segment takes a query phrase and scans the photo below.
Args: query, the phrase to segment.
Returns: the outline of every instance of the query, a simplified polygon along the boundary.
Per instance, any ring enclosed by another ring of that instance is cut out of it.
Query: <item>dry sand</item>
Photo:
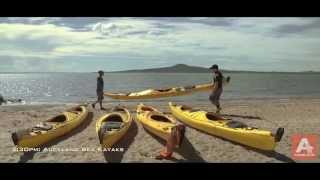
[[[260,99],[251,100],[235,100],[223,101],[223,109],[222,113],[225,117],[244,122],[249,125],[260,128],[274,131],[279,127],[285,127],[285,133],[282,140],[278,145],[273,153],[262,152],[209,135],[203,133],[191,128],[187,128],[185,140],[181,148],[175,152],[173,160],[156,160],[155,157],[163,147],[164,142],[146,132],[139,123],[135,122],[125,137],[117,146],[125,148],[125,152],[108,152],[110,153],[80,151],[76,152],[47,152],[25,153],[13,151],[14,146],[11,140],[10,133],[18,129],[26,128],[55,115],[70,107],[70,105],[33,105],[11,106],[0,106],[0,142],[1,146],[0,157],[0,162],[62,162],[66,163],[73,162],[98,162],[102,163],[107,162],[160,162],[256,162],[260,163],[269,162],[291,162],[291,136],[297,133],[314,134],[319,135],[320,129],[320,99],[278,99],[270,100]],[[89,108],[90,113],[86,121],[78,128],[67,135],[47,145],[47,147],[54,148],[77,148],[81,147],[94,148],[100,147],[95,130],[95,123],[99,117],[107,112]],[[165,112],[169,112],[167,102],[149,102],[144,104],[152,105]],[[206,110],[215,110],[207,101],[202,103],[194,103],[188,105]],[[129,103],[128,108],[134,113],[137,103]],[[117,104],[106,103],[104,107],[109,108]],[[319,162],[320,156],[315,162]]]

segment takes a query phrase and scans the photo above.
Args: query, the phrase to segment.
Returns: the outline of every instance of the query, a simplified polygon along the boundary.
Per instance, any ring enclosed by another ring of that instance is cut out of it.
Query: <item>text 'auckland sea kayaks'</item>
[[[85,106],[78,106],[68,110],[57,116],[43,122],[42,122],[35,126],[31,128],[23,130],[19,130],[15,132],[11,135],[13,141],[16,146],[24,148],[35,148],[47,143],[50,141],[68,133],[78,126],[87,118],[88,112]]]
[[[159,89],[149,89],[137,92],[123,93],[115,93],[105,92],[104,95],[110,97],[114,99],[120,99],[124,100],[137,99],[149,99],[158,98],[169,97],[186,95],[192,93],[201,91],[205,91],[212,90],[213,86],[213,83],[205,83],[207,84],[202,84],[190,86],[185,86],[169,88]],[[223,79],[223,84],[226,85],[230,82],[230,77],[228,77]]]
[[[177,105],[170,102],[169,104],[172,114],[178,119],[189,126],[207,133],[210,134],[227,139],[228,140],[242,144],[259,149],[271,151],[276,147],[277,142],[279,142],[283,136],[284,130],[283,128],[278,128],[275,134],[269,131],[251,127],[249,127],[243,123],[237,121],[233,121],[225,119],[214,113],[204,111],[195,109],[184,105]]]
[[[130,113],[127,108],[122,107],[118,106],[114,108],[110,111],[110,112],[106,114],[99,119],[96,124],[96,131],[98,135],[101,146],[105,148],[110,148],[122,138],[126,134],[132,123],[132,118]]]

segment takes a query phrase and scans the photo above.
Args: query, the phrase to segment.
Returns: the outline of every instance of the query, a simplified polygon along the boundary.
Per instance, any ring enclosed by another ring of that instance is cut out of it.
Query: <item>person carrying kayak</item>
[[[103,95],[104,87],[104,79],[103,81],[104,72],[100,70],[101,71],[98,71],[99,76],[97,78],[97,87],[96,91],[97,95],[97,101],[91,105],[93,106],[91,107],[95,108],[96,103],[99,103],[100,104],[100,108],[101,110],[105,110],[106,109],[102,106],[102,102],[104,98],[104,93]]]
[[[221,109],[220,102],[220,98],[222,94],[223,90],[222,83],[223,85],[223,74],[219,70],[218,65],[214,64],[208,69],[211,69],[213,73],[213,80],[214,86],[211,95],[209,97],[209,101],[210,99],[211,103],[215,105],[217,109],[216,112],[216,113],[220,113]]]

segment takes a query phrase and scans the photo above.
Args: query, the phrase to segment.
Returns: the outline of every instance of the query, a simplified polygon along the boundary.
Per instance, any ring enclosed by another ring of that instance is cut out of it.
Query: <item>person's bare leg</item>
[[[179,124],[177,133],[176,138],[176,143],[177,141],[176,145],[180,148],[182,144],[183,138],[184,140],[185,132],[185,127],[184,125],[180,125]]]
[[[95,102],[91,104],[94,109],[95,109],[95,106],[97,102],[98,104],[98,100],[96,101]]]
[[[99,102],[100,106],[101,111],[102,110],[106,110],[102,105],[102,98]]]
[[[172,128],[171,134],[169,136],[167,140],[167,142],[165,146],[164,150],[161,151],[159,156],[158,156],[155,158],[160,160],[163,159],[170,159],[173,153],[175,145],[176,146],[179,142],[180,144],[179,139],[181,134],[180,133],[180,127],[176,126],[177,127]]]
[[[221,109],[219,101],[216,106],[217,108],[216,113],[220,113]]]
[[[155,158],[160,160],[163,159],[167,159],[171,158],[173,151],[174,145],[174,141],[175,141],[174,137],[170,136],[169,139],[168,139],[164,149],[160,152],[160,155]]]
[[[100,99],[99,103],[100,105],[100,109],[103,110],[104,108],[102,106],[102,101]]]

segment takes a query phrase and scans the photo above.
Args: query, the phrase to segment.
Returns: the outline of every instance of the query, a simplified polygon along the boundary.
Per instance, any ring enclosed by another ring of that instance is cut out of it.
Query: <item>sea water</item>
[[[25,104],[48,103],[72,103],[92,101],[95,100],[96,92],[96,73],[10,73],[6,74],[2,73],[0,76],[0,93],[7,99],[11,98],[22,99]],[[231,76],[231,83],[224,87],[223,99],[272,98],[313,97],[320,97],[320,74],[304,73],[225,73],[224,76]],[[210,82],[212,78],[211,74],[199,73],[110,73],[106,73],[104,77],[105,91],[114,92],[126,92],[137,91],[152,88],[165,88],[179,86],[184,86]],[[201,92],[186,96],[155,99],[151,101],[177,101],[181,102],[208,101],[209,92]],[[105,96],[105,101],[114,102],[118,102]]]

